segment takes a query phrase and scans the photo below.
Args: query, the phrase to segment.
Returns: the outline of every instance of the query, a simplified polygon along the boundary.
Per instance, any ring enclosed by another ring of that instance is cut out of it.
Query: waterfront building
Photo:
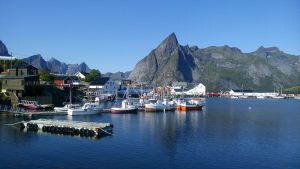
[[[80,81],[78,77],[77,76],[61,75],[54,75],[54,82],[55,86],[61,89],[65,88],[66,87],[79,87],[80,83]]]
[[[279,95],[279,93],[277,92],[255,92],[251,90],[230,90],[229,93],[230,96],[234,96],[241,97],[239,96],[254,97],[275,97]]]
[[[79,72],[75,73],[75,76],[82,80],[84,80],[88,74],[87,72],[83,72],[77,71]]]
[[[89,86],[89,90],[86,94],[89,98],[91,100],[96,97],[105,98],[111,98],[116,92],[120,88],[120,84],[112,80],[111,78],[107,77],[99,77],[97,78],[96,78],[91,82]]]
[[[172,95],[188,95],[193,96],[191,95],[200,96],[204,96],[206,93],[206,86],[201,83],[200,83],[197,85],[196,86],[191,84],[189,85],[185,82],[175,82],[177,83],[172,83],[171,92]]]
[[[10,94],[9,95],[12,103],[17,103],[22,96],[22,95],[28,88],[33,87],[39,85],[39,80],[38,69],[31,65],[19,65],[14,68],[1,73],[1,92]]]

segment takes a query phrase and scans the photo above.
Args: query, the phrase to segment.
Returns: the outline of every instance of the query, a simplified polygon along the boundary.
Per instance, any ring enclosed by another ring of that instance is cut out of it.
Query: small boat
[[[132,105],[133,104],[129,101],[131,100],[126,99],[122,101],[122,106],[120,107],[112,107],[111,109],[111,113],[137,113],[138,109],[136,106]]]
[[[202,110],[203,106],[204,105],[201,105],[199,101],[195,100],[192,100],[188,101],[179,101],[176,107],[178,111],[183,111],[198,110]]]
[[[276,99],[284,99],[284,97],[282,96],[274,96],[271,98]]]
[[[166,99],[164,99],[162,103],[165,107],[165,111],[171,111],[176,110],[176,105],[174,101],[169,101]]]
[[[237,96],[232,96],[229,98],[236,99],[240,97]]]
[[[266,97],[262,96],[258,96],[255,98],[260,99],[264,99]]]
[[[68,112],[68,109],[75,109],[80,108],[80,105],[78,104],[67,104],[63,107],[54,107],[54,111],[57,112]]]
[[[295,96],[294,99],[300,99],[300,96]]]
[[[145,104],[145,111],[148,112],[155,112],[164,111],[166,107],[160,100],[152,99],[151,100],[150,98],[149,103]]]
[[[104,108],[100,107],[99,103],[86,103],[80,108],[74,108],[76,109],[69,108],[68,111],[68,115],[88,115],[100,113],[103,109]]]

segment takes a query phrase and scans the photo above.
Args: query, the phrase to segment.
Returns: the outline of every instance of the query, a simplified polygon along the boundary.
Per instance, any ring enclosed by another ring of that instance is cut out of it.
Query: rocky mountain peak
[[[196,83],[200,82],[207,86],[207,91],[213,91],[235,89],[239,89],[243,84],[245,88],[256,90],[261,90],[270,91],[279,86],[293,86],[300,83],[300,77],[296,75],[300,73],[299,63],[299,58],[293,55],[286,54],[275,47],[266,48],[262,46],[256,51],[249,53],[244,53],[239,49],[235,47],[231,47],[227,45],[223,46],[216,46],[200,49],[197,47],[181,46],[178,42],[175,34],[173,33],[161,42],[161,43],[157,48],[153,50],[137,64],[129,76],[129,79],[139,82],[146,82],[155,85],[165,85],[175,81],[183,81]]]
[[[27,58],[22,59],[27,63],[32,65],[41,70],[46,69],[47,67],[47,63],[43,58],[41,55],[42,54],[38,54],[31,56]]]
[[[266,48],[262,46],[261,46],[254,52],[259,52],[260,53],[265,52],[263,53],[267,52],[276,53],[277,52],[281,52],[278,47],[272,47]]]
[[[50,62],[59,62],[56,58],[52,57],[47,61]]]
[[[4,43],[0,40],[0,56],[10,56],[8,53],[8,51]]]
[[[223,48],[223,50],[227,52],[238,53],[242,53],[242,52],[239,48],[235,47],[231,47],[227,45],[224,45]]]
[[[262,46],[261,46],[255,51],[251,53],[254,54],[265,57],[267,57],[273,56],[273,54],[280,53],[281,53],[280,49],[277,47],[272,47],[266,48]]]
[[[172,33],[160,43],[160,44],[155,50],[155,54],[158,56],[166,56],[166,55],[168,56],[179,46],[177,38],[174,32]]]

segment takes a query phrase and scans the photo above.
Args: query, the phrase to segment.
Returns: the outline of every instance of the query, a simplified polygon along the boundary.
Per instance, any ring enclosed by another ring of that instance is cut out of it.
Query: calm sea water
[[[42,117],[67,120],[104,122],[110,122],[114,124],[114,136],[105,137],[98,140],[77,137],[56,135],[40,133],[23,132],[8,126],[0,125],[0,168],[6,169],[13,168],[73,168],[105,168],[110,169],[123,168],[160,169],[175,168],[193,169],[197,168],[228,169],[250,169],[259,168],[300,169],[300,100],[270,100],[210,98],[205,101],[205,107],[204,111],[182,112],[149,113],[141,112],[137,114],[107,114],[69,117],[65,115]],[[6,114],[0,114],[0,123],[13,123],[22,119],[12,117]]]

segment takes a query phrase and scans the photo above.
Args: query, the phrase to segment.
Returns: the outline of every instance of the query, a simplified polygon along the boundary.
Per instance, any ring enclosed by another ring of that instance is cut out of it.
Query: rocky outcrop
[[[181,46],[178,42],[176,36],[173,32],[156,48],[152,50],[149,54],[136,64],[135,68],[130,74],[129,79],[139,82],[145,82],[160,85],[167,85],[174,81],[201,82],[206,85],[208,90],[219,90],[238,89],[242,87],[257,90],[272,90],[276,88],[292,86],[300,84],[300,61],[299,56],[290,55],[283,52],[276,47],[265,48],[260,46],[256,51],[249,53],[244,53],[239,49],[235,47],[226,46],[213,46],[201,49],[196,46],[191,47],[187,46]]]
[[[0,40],[0,56],[10,56],[6,47],[4,43]]]

